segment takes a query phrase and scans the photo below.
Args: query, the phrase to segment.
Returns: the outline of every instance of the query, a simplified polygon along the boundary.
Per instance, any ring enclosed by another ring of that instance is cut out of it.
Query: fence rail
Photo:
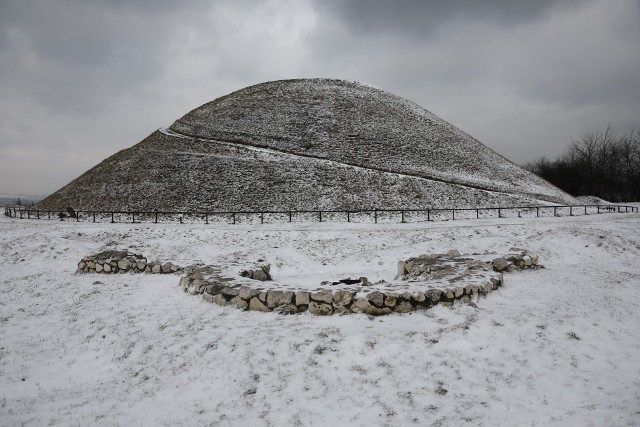
[[[68,211],[54,210],[42,210],[19,207],[5,207],[5,216],[22,219],[61,220],[100,222],[157,223],[178,222],[201,223],[224,222],[232,224],[243,223],[288,222],[332,221],[349,222],[415,222],[466,219],[524,217],[573,216],[607,213],[638,213],[638,207],[623,205],[569,205],[565,206],[527,206],[505,207],[464,208],[412,209],[329,210],[279,211],[225,211],[203,212],[157,211],[71,211],[71,216]]]

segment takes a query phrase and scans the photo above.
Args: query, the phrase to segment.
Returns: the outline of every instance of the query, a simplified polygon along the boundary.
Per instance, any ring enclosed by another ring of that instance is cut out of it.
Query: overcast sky
[[[543,156],[553,158],[563,152],[570,137],[611,124],[619,133],[640,128],[640,0],[526,0],[396,1],[373,0],[227,1],[183,0],[0,0],[0,194],[49,194],[116,152],[135,144],[159,127],[164,127],[199,105],[248,85],[285,78],[328,77],[362,81],[416,102],[518,164]]]

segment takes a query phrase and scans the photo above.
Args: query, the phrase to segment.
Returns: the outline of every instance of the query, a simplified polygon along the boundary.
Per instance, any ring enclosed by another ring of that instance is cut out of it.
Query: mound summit
[[[69,206],[82,210],[146,210],[199,211],[436,208],[492,207],[548,203],[577,204],[572,197],[494,152],[472,137],[412,102],[373,87],[359,83],[328,79],[302,79],[269,82],[251,86],[216,99],[193,110],[165,129],[159,129],[139,143],[108,158],[38,204],[41,209],[62,209]]]

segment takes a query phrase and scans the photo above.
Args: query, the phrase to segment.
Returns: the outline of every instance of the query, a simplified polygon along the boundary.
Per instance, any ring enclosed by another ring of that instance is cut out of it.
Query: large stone
[[[293,295],[294,295],[292,291],[270,290],[267,293],[267,307],[272,308],[282,305],[286,304],[288,305],[292,303]]]
[[[367,293],[367,298],[371,304],[372,304],[377,307],[382,307],[384,303],[384,294],[378,291],[375,291],[368,294]]]
[[[88,268],[93,269],[97,268],[96,267],[96,265],[95,261],[91,260],[88,260],[86,263]]]
[[[103,271],[104,267],[104,266],[100,264],[96,264],[95,267],[96,274],[97,273],[101,273]]]
[[[374,315],[385,315],[391,313],[391,308],[387,307],[381,308],[371,305],[367,299],[357,299],[351,306],[351,311],[353,312]]]
[[[161,266],[161,272],[165,274],[173,272],[172,271],[173,264],[171,262],[167,262]]]
[[[394,311],[398,313],[407,313],[415,310],[411,303],[405,301],[400,303],[396,305]]]
[[[311,314],[318,315],[330,315],[333,313],[333,309],[331,305],[323,303],[318,303],[312,300],[309,304],[308,310]]]
[[[386,295],[385,302],[384,301],[385,306],[393,308],[397,304],[398,300],[398,295],[395,293],[390,293]]]
[[[222,294],[232,297],[233,297],[237,296],[239,292],[237,289],[230,287],[227,286],[222,289]]]
[[[432,289],[428,291],[425,294],[428,298],[432,304],[436,304],[440,301],[442,293],[440,290],[436,289]]]
[[[243,299],[248,300],[256,296],[260,293],[260,291],[256,289],[254,289],[248,286],[243,286],[238,289],[238,296]]]
[[[421,291],[417,291],[413,293],[412,297],[415,302],[420,303],[424,303],[426,299],[425,293]]]
[[[105,263],[103,267],[104,268],[104,272],[106,273],[110,273],[112,270],[112,268],[110,264],[106,263]]]
[[[230,300],[230,304],[235,305],[239,308],[244,309],[242,310],[247,310],[249,306],[248,302],[238,296],[235,297]]]
[[[295,294],[295,304],[299,306],[302,305],[309,305],[310,301],[310,293],[306,291],[297,291]]]
[[[459,257],[461,255],[459,251],[456,249],[452,249],[447,252],[447,256],[452,257]]]
[[[532,259],[529,255],[525,255],[523,258],[524,264],[526,266],[531,266],[532,264]]]
[[[310,297],[314,301],[328,304],[332,304],[333,300],[333,295],[332,291],[328,290],[322,290],[320,291],[311,293]]]
[[[86,265],[88,264],[83,261],[82,261],[78,264],[78,268],[79,270],[83,270],[88,266]]]
[[[153,264],[153,266],[151,268],[151,272],[155,274],[161,273],[162,269],[162,268],[160,264]]]
[[[128,271],[131,266],[130,261],[126,259],[122,259],[117,262],[117,265],[120,270],[123,270]]]
[[[398,261],[397,266],[397,270],[398,272],[397,274],[400,278],[400,276],[404,276],[406,273],[405,262],[403,261]]]
[[[256,297],[252,297],[249,303],[249,311],[253,311],[267,312],[271,310]]]
[[[499,272],[505,270],[509,266],[509,262],[505,259],[501,257],[493,260],[493,268],[494,270]]]
[[[463,287],[459,287],[454,289],[454,297],[457,298],[461,297],[464,293],[464,289]]]
[[[339,290],[333,295],[333,299],[335,303],[335,304],[345,306],[347,306],[351,304],[353,299],[353,294],[351,291],[343,290]]]
[[[334,307],[334,314],[341,315],[350,314],[351,312],[350,308],[349,308],[346,306],[340,305],[338,305]]]
[[[146,267],[146,262],[138,262],[137,261],[136,266],[139,271],[144,271]]]

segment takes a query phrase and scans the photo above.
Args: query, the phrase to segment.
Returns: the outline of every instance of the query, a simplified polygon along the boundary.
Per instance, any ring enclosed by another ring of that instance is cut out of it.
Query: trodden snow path
[[[421,224],[279,224],[240,226],[96,224],[0,219],[0,424],[5,425],[440,425],[635,425],[640,415],[640,214],[610,215],[565,218],[476,220]],[[144,255],[181,264],[202,262],[226,265],[228,274],[237,274],[244,264],[262,259],[272,264],[273,279],[313,281],[363,275],[375,280],[394,277],[396,261],[424,253],[457,249],[464,253],[507,250],[514,245],[539,253],[546,269],[505,275],[505,287],[478,301],[478,309],[462,306],[374,318],[361,315],[323,317],[247,312],[211,304],[180,291],[177,275],[75,275],[75,265],[83,256],[108,248],[128,248]]]

